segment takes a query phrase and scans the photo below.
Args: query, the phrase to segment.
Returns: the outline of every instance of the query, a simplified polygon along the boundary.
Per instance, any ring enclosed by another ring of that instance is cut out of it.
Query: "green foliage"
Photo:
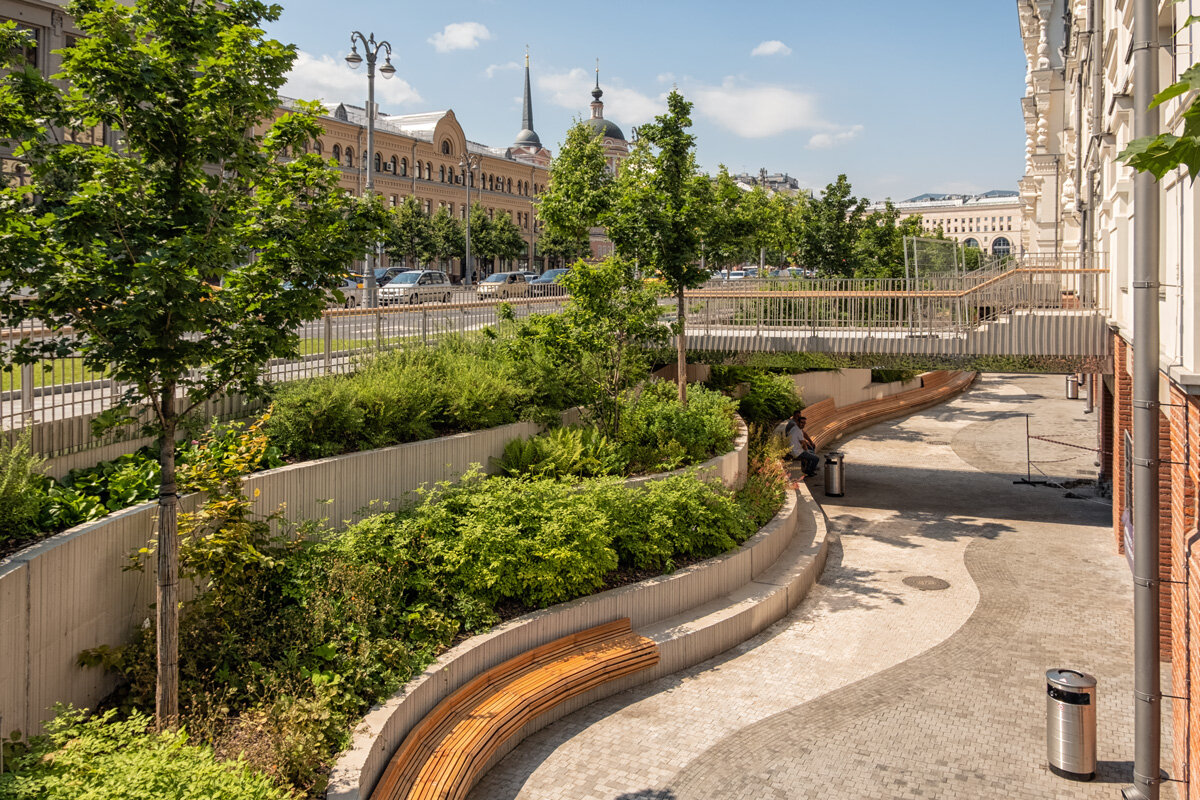
[[[855,277],[872,278],[903,278],[905,273],[904,238],[926,235],[922,228],[920,215],[911,215],[902,220],[894,205],[888,199],[884,208],[864,215],[855,244]]]
[[[6,763],[6,773],[0,773],[0,796],[17,800],[165,800],[289,800],[293,795],[240,760],[219,762],[210,747],[191,745],[186,730],[153,732],[150,719],[137,711],[122,720],[112,710],[89,720],[80,712],[63,709],[47,726],[47,734],[34,740],[29,750],[17,756],[16,763]]]
[[[442,206],[434,215],[430,223],[430,253],[440,262],[445,259],[462,258],[465,254],[465,235],[463,223],[452,214],[448,207]]]
[[[645,385],[641,394],[628,400],[623,411],[619,439],[631,473],[650,472],[674,469],[684,465],[698,463],[714,454],[728,452],[736,436],[735,403],[720,393],[703,387],[694,387],[689,402],[686,406],[679,402],[672,383],[653,381]]]
[[[728,358],[722,354],[694,354],[698,361],[711,364],[711,373],[707,385],[713,389],[729,390],[741,383],[749,382],[754,376],[763,374],[794,375],[810,371],[835,370],[850,365],[845,358],[819,353],[755,353],[751,354],[741,354]]]
[[[790,416],[796,409],[801,407],[801,401],[796,391],[794,382],[789,375],[762,373],[749,376],[749,391],[739,402],[739,413],[748,424],[754,423],[764,425],[777,422]]]
[[[803,267],[815,269],[821,277],[852,277],[859,266],[857,247],[867,201],[852,196],[850,184],[845,175],[839,175],[836,181],[825,188],[820,197],[803,205],[798,241],[798,257]]]
[[[386,230],[384,247],[389,256],[395,259],[407,258],[411,264],[427,260],[435,254],[434,231],[432,221],[425,212],[420,201],[411,195],[389,212],[392,218],[392,223]]]
[[[871,370],[871,383],[880,383],[907,382],[913,380],[920,374],[919,370],[908,368],[879,368]]]
[[[47,481],[42,472],[44,460],[32,452],[30,446],[31,436],[30,429],[26,429],[10,444],[4,434],[0,434],[0,546],[8,539],[22,538],[38,532],[40,516],[47,501],[46,492]]]
[[[557,427],[546,433],[526,439],[514,439],[506,445],[498,466],[503,473],[513,476],[524,475],[549,478],[576,477],[598,477],[620,474],[626,466],[618,445],[605,436],[595,427]]]
[[[543,251],[566,256],[578,256],[586,252],[590,227],[601,225],[601,219],[612,204],[612,177],[607,168],[607,160],[600,134],[579,121],[567,131],[566,139],[550,167],[545,188],[538,200],[537,214],[543,225],[544,241],[551,246]]]
[[[754,444],[751,449],[747,481],[735,498],[753,522],[756,529],[763,527],[777,514],[790,487],[790,481],[782,459],[789,448],[783,437],[771,435],[756,435],[759,431],[752,431],[751,440]]]
[[[1193,182],[1200,171],[1200,98],[1194,97],[1182,113],[1183,128],[1180,136],[1166,133],[1138,138],[1131,141],[1117,157],[1139,172],[1150,172],[1159,181],[1169,172],[1183,165]],[[1183,96],[1200,88],[1200,64],[1194,64],[1183,72],[1180,80],[1155,95],[1150,107],[1152,109],[1174,98]],[[1191,16],[1186,23],[1190,25],[1196,18]]]
[[[647,378],[649,371],[644,349],[660,344],[665,340],[666,330],[658,321],[660,310],[657,303],[660,292],[657,285],[640,280],[631,262],[610,258],[595,266],[579,261],[560,281],[571,295],[563,314],[563,340],[586,389],[584,400],[592,417],[604,433],[614,436],[621,427],[622,399],[633,386]]]
[[[272,442],[289,458],[314,458],[387,446],[434,436],[493,427],[544,413],[546,405],[569,404],[573,392],[558,369],[561,362],[524,327],[514,341],[450,339],[437,347],[395,351],[369,359],[355,374],[317,378],[280,384],[274,391],[274,412],[267,429]]]

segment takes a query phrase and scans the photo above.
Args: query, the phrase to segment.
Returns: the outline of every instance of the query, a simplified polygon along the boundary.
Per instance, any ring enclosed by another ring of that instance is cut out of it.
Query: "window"
[[[390,170],[393,175],[399,175],[398,161],[397,157],[393,155],[390,160]]]
[[[401,176],[408,176],[408,165],[407,158],[402,158],[400,161],[400,171],[398,174]]]
[[[376,152],[374,156],[374,170],[376,174],[382,172],[382,157],[380,153]]]
[[[992,254],[999,256],[1007,256],[1011,254],[1011,243],[1006,237],[997,237],[992,244]]]
[[[511,194],[512,192],[512,179],[510,178],[508,179],[507,180],[507,187],[506,191]]]
[[[323,151],[323,147],[322,142],[318,139],[315,143],[315,153],[318,155],[322,155]]]
[[[446,181],[446,169],[444,165],[439,167],[439,171],[440,181],[445,184]]]
[[[421,161],[416,161],[416,179],[424,179],[423,166]]]
[[[426,162],[425,167],[426,171],[426,175],[429,180],[432,180],[433,172],[432,165],[430,162]]]
[[[441,144],[441,153],[444,155],[449,155],[451,152],[451,148],[449,140],[443,140]]]
[[[332,158],[335,163],[340,164],[341,162],[341,149],[340,145],[334,144],[332,151]]]

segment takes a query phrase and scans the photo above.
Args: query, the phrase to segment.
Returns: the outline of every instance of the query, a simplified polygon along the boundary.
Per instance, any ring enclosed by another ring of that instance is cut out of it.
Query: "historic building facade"
[[[1022,101],[1026,127],[1026,172],[1020,183],[1025,246],[1032,252],[1051,254],[1065,265],[1107,267],[1107,297],[1113,356],[1104,376],[1089,376],[1099,395],[1101,464],[1113,484],[1114,547],[1124,552],[1128,535],[1136,536],[1131,520],[1133,457],[1130,445],[1133,426],[1132,361],[1140,346],[1134,339],[1134,276],[1135,232],[1134,173],[1118,157],[1134,136],[1134,3],[1129,0],[1018,0],[1017,9],[1027,63],[1026,94]],[[1200,552],[1196,552],[1200,450],[1200,214],[1196,188],[1181,169],[1156,182],[1159,343],[1154,357],[1158,368],[1158,465],[1159,495],[1155,513],[1160,525],[1162,655],[1172,663],[1174,701],[1163,721],[1173,726],[1174,753],[1164,755],[1163,767],[1176,779],[1181,798],[1200,798],[1196,766],[1200,757],[1200,704],[1189,698],[1191,687],[1200,683]],[[1200,59],[1196,46],[1200,31],[1187,23],[1196,3],[1157,3],[1158,42],[1149,49],[1160,73],[1156,93],[1177,81],[1189,66]],[[1161,131],[1180,134],[1190,94],[1160,105]]]
[[[932,236],[939,228],[946,238],[953,239],[966,247],[974,247],[994,255],[1007,255],[1020,252],[1022,225],[1021,203],[1017,192],[993,191],[978,195],[927,194],[907,200],[893,203],[902,218],[914,215],[921,215],[923,230]],[[883,202],[869,206],[870,211],[883,210]]]

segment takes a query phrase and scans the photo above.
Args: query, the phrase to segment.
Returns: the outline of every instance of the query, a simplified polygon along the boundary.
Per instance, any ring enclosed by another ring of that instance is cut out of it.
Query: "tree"
[[[440,263],[447,259],[464,257],[465,249],[465,238],[463,224],[451,214],[448,208],[442,207],[435,214],[430,223],[430,254]]]
[[[144,409],[157,440],[161,475],[158,518],[157,669],[156,714],[160,726],[174,725],[178,714],[178,553],[175,439],[180,420],[207,399],[224,392],[258,393],[267,360],[298,353],[297,326],[319,316],[349,263],[362,255],[382,215],[376,203],[360,204],[337,189],[338,171],[308,148],[320,132],[314,106],[282,115],[258,135],[252,131],[277,111],[279,89],[294,59],[294,48],[267,38],[259,24],[276,20],[281,9],[250,0],[158,0],[129,8],[111,0],[78,0],[69,10],[85,35],[63,54],[62,71],[52,83],[32,69],[8,72],[0,81],[0,138],[14,144],[29,168],[30,186],[0,188],[0,285],[30,287],[35,297],[22,305],[0,297],[0,313],[6,326],[37,318],[53,337],[19,342],[9,354],[23,363],[76,351],[88,368],[105,371],[126,390],[123,407],[104,414],[103,421],[132,420]],[[122,147],[73,145],[64,134],[102,125],[121,132]],[[22,35],[10,25],[0,28],[0,53],[17,53]]]
[[[709,185],[708,197],[696,199],[709,209],[704,216],[704,251],[709,265],[722,268],[743,262],[748,252],[751,230],[750,209],[746,201],[746,194],[730,176],[726,167],[722,164],[719,168],[717,179]]]
[[[385,251],[394,259],[405,258],[407,264],[415,265],[421,261],[427,261],[433,256],[434,248],[432,224],[421,203],[415,196],[407,196],[391,213],[392,222],[384,236]]]
[[[595,266],[580,261],[560,280],[571,297],[563,313],[570,350],[589,390],[589,404],[598,427],[608,436],[619,436],[621,401],[626,391],[646,378],[649,372],[645,354],[646,350],[663,342],[664,328],[658,323],[660,284],[640,280],[632,264],[617,258],[609,258]]]
[[[586,240],[582,241],[561,238],[557,233],[544,227],[537,241],[537,250],[542,255],[548,257],[558,264],[565,264],[584,255],[588,250],[588,244]]]
[[[604,147],[599,132],[577,121],[568,131],[566,140],[550,167],[545,189],[538,199],[537,214],[547,235],[560,246],[562,254],[573,250],[583,253],[588,251],[589,228],[598,226],[612,204],[613,177],[608,171]]]
[[[686,403],[686,317],[684,301],[684,290],[700,285],[710,276],[698,264],[705,210],[698,201],[707,192],[707,177],[696,174],[694,155],[695,137],[688,133],[692,104],[674,89],[667,97],[668,111],[640,128],[639,142],[623,166],[617,182],[617,198],[605,222],[618,254],[627,259],[637,259],[644,269],[657,272],[676,299],[677,377],[680,403]]]
[[[489,261],[495,256],[492,246],[492,238],[493,220],[479,203],[473,203],[469,212],[469,226],[470,244],[474,262]]]
[[[798,254],[804,266],[816,270],[819,275],[830,277],[850,277],[855,274],[857,263],[855,248],[866,207],[866,200],[853,197],[849,182],[843,173],[834,183],[827,185],[820,198],[811,201],[804,205],[798,239]]]
[[[527,250],[527,243],[524,238],[519,227],[507,213],[502,213],[492,220],[488,238],[489,254],[497,258],[511,260],[518,257]]]
[[[883,208],[866,215],[862,222],[855,247],[855,277],[882,278],[904,278],[905,259],[904,254],[904,238],[924,236],[920,215],[912,215],[902,220],[893,203],[889,199]]]

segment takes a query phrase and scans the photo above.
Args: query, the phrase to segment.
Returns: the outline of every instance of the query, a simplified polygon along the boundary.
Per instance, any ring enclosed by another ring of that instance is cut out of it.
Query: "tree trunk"
[[[178,681],[179,584],[177,508],[178,500],[175,467],[175,447],[176,411],[175,385],[164,387],[162,398],[162,429],[159,441],[159,460],[161,472],[158,519],[158,579],[156,613],[157,637],[156,724],[161,731],[178,725]]]
[[[678,393],[679,402],[686,407],[687,400],[687,375],[686,350],[685,313],[684,290],[681,285],[677,291],[677,321],[678,325],[677,342],[677,371]]]

